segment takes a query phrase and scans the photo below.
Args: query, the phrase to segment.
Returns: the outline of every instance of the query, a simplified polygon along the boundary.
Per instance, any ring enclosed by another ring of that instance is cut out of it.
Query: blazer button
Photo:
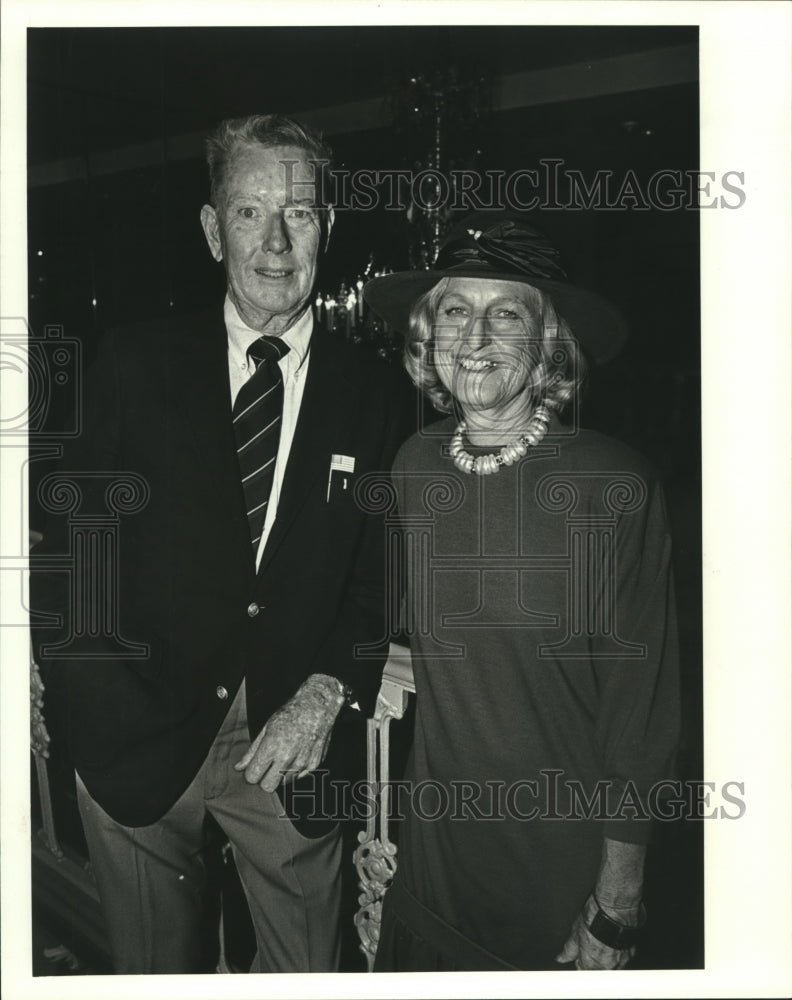
[[[260,608],[257,602],[253,602],[247,607],[247,612],[248,616],[252,618],[258,616]]]
[[[221,700],[226,700],[228,697],[228,692],[226,688],[220,685],[216,689],[216,693],[217,697]]]

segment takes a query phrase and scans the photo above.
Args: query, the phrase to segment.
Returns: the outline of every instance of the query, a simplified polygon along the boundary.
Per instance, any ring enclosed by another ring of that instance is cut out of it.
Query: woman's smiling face
[[[533,403],[530,385],[538,357],[537,347],[542,335],[542,324],[537,305],[529,305],[532,289],[519,282],[462,278],[451,278],[439,302],[434,328],[435,364],[440,380],[461,406],[466,416],[477,411],[511,418],[529,415]]]

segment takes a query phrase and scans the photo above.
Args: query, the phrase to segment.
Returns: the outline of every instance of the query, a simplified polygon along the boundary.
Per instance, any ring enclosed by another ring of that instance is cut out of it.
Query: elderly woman
[[[644,860],[656,783],[669,776],[678,730],[678,685],[669,537],[662,493],[650,466],[628,447],[577,425],[575,404],[586,356],[598,363],[614,355],[624,338],[619,316],[605,301],[569,283],[549,240],[518,217],[473,215],[449,233],[433,270],[390,275],[371,281],[364,292],[373,309],[406,335],[406,369],[437,409],[453,415],[422,430],[403,446],[392,470],[404,531],[430,531],[423,558],[410,560],[407,574],[408,620],[417,623],[410,638],[417,698],[409,806],[400,838],[398,873],[385,899],[376,968],[381,971],[622,968],[631,959],[645,914],[642,902]]]

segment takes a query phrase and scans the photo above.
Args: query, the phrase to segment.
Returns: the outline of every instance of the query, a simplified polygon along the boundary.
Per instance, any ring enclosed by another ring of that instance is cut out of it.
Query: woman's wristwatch
[[[590,933],[599,941],[607,946],[616,950],[624,950],[630,948],[637,942],[646,920],[646,911],[642,902],[640,906],[639,922],[637,926],[628,926],[620,923],[613,919],[604,912],[596,896],[592,893],[592,898],[597,908],[595,913],[587,927]]]

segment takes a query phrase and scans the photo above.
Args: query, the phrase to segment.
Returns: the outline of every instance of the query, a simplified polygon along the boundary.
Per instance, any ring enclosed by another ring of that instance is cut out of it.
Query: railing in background
[[[368,972],[372,971],[379,938],[383,900],[397,869],[397,847],[388,837],[389,826],[390,724],[393,719],[401,719],[407,707],[409,694],[415,692],[409,648],[391,643],[389,657],[386,664],[373,718],[367,723],[367,782],[375,797],[376,808],[369,810],[365,830],[358,834],[359,844],[354,853],[354,861],[360,880],[359,908],[354,919],[361,942],[360,948],[367,960]]]

